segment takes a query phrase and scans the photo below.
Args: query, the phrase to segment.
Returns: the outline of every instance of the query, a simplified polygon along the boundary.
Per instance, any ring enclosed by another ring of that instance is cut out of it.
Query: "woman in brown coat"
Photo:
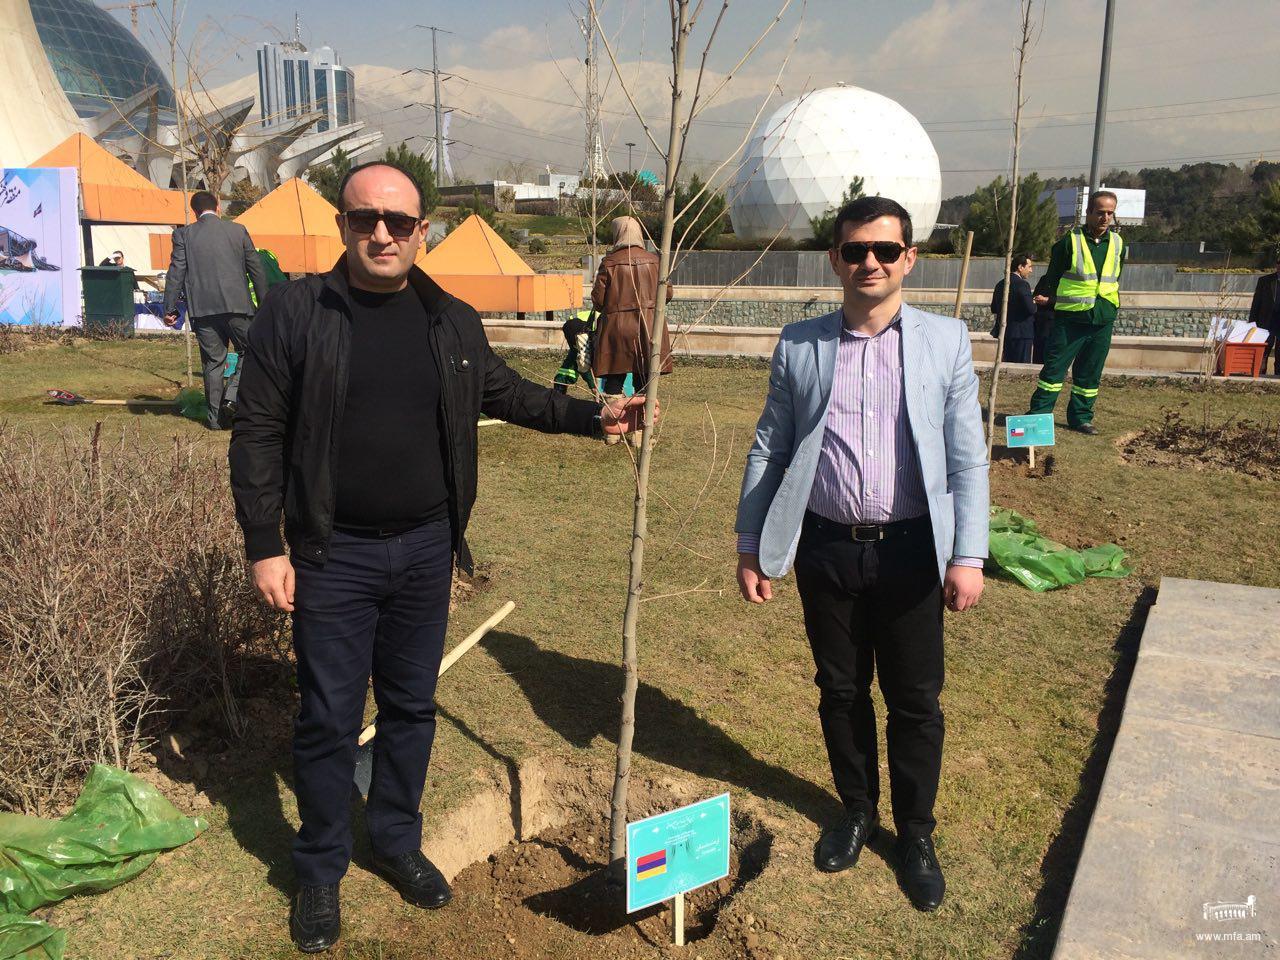
[[[632,373],[635,393],[644,393],[650,342],[649,333],[656,303],[659,274],[659,258],[645,249],[641,225],[635,218],[627,216],[613,220],[613,245],[602,261],[591,294],[593,308],[598,315],[593,353],[592,367],[603,393],[610,396],[622,394],[626,373]],[[670,334],[664,332],[662,351],[662,373],[666,374],[672,371]],[[668,285],[667,300],[671,300],[672,290]]]

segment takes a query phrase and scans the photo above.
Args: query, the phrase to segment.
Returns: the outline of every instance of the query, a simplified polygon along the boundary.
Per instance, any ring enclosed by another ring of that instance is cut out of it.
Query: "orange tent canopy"
[[[178,225],[190,220],[182,192],[160,189],[83,133],[76,133],[32,163],[30,167],[74,167],[78,171],[84,220],[102,223]]]
[[[244,212],[236,221],[247,228],[255,247],[268,249],[275,255],[282,270],[291,273],[322,273],[331,269],[345,250],[335,220],[337,210],[307,183],[299,178],[292,178],[273,190]],[[151,240],[152,265],[157,269],[165,269],[171,260],[172,244],[171,236],[152,235]]]
[[[580,307],[583,301],[581,276],[577,275],[538,274],[511,249],[483,219],[473,214],[417,263],[447,292],[467,303],[479,312],[541,312]]]
[[[283,183],[244,212],[236,221],[247,228],[256,246],[270,250],[276,256],[282,270],[287,272],[320,273],[329,271],[346,250],[336,223],[337,209],[301,178],[294,177]]]

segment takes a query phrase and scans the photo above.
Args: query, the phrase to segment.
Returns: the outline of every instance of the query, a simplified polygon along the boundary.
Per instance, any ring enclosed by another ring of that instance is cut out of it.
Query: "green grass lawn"
[[[558,236],[584,236],[584,222],[575,217],[570,217],[551,215],[519,214],[500,214],[501,219],[514,227],[528,229],[530,233],[549,237]]]
[[[781,580],[766,608],[748,608],[735,596],[733,518],[744,455],[767,388],[763,364],[684,365],[662,383],[664,422],[654,460],[647,595],[678,594],[643,604],[640,634],[642,695],[636,746],[641,770],[711,778],[739,796],[754,795],[780,826],[769,865],[740,895],[740,903],[769,924],[771,953],[790,958],[1047,958],[1122,704],[1128,660],[1161,575],[1280,587],[1274,556],[1280,528],[1273,483],[1217,472],[1124,464],[1115,441],[1161,419],[1161,409],[1188,403],[1191,414],[1280,421],[1280,393],[1149,381],[1105,382],[1098,403],[1098,438],[1061,432],[1053,476],[1031,480],[1008,461],[992,467],[992,500],[1036,519],[1047,536],[1074,545],[1117,541],[1131,553],[1135,575],[1037,595],[1002,577],[992,576],[978,609],[947,617],[947,739],[938,809],[938,849],[949,883],[947,904],[928,917],[908,905],[885,858],[870,854],[849,874],[820,876],[807,861],[821,819],[835,809],[816,711],[817,693],[793,580]],[[451,644],[510,597],[518,610],[441,683],[442,717],[425,805],[428,823],[497,766],[493,753],[519,758],[542,754],[610,768],[621,674],[617,667],[633,494],[631,463],[624,449],[499,426],[481,430],[480,495],[469,538],[490,586],[455,615]],[[69,958],[290,957],[286,927],[289,831],[297,820],[283,745],[270,761],[244,769],[213,794],[210,831],[124,887],[44,912],[69,932]],[[221,446],[227,439],[174,416],[133,414],[118,408],[44,406],[41,391],[55,386],[91,396],[174,395],[185,374],[181,341],[140,341],[49,346],[0,358],[0,419],[41,429],[138,426],[144,442],[170,443],[178,432]],[[364,870],[354,866],[343,889],[347,957],[427,957],[452,938],[449,910],[428,914],[405,907]],[[510,359],[527,376],[548,382],[559,357],[524,353]],[[1032,382],[1015,379],[1002,385],[1001,412],[1023,412]],[[599,958],[612,955],[583,934],[571,936],[562,956]],[[684,955],[732,956],[709,943]]]

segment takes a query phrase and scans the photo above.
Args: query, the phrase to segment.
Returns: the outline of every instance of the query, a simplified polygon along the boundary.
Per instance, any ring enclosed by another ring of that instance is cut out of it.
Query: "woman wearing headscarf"
[[[613,241],[610,251],[602,260],[591,294],[592,304],[598,316],[593,353],[592,368],[607,399],[622,394],[626,374],[632,373],[635,393],[643,393],[646,385],[650,337],[659,280],[659,257],[645,249],[641,225],[635,217],[623,216],[612,221]],[[672,371],[670,335],[664,330],[661,372],[666,375]],[[668,285],[667,300],[671,300],[672,290]]]

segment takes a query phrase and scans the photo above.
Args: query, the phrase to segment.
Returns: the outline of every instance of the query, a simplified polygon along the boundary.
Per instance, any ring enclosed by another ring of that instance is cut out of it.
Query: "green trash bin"
[[[134,271],[128,267],[81,267],[84,304],[83,329],[89,334],[132,337],[137,329],[133,295],[136,284]]]

